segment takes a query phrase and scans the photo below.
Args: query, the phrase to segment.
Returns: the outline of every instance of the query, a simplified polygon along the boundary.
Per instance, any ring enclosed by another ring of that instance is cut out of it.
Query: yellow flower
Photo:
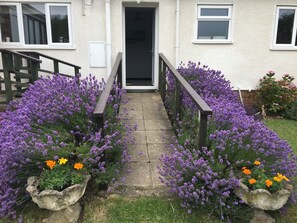
[[[47,159],[46,164],[50,169],[53,169],[56,164],[56,162],[52,160],[48,160]]]
[[[277,172],[277,177],[282,178],[284,176],[282,174],[278,173]]]
[[[276,176],[273,178],[275,180],[273,181],[280,182],[282,181],[282,178]]]
[[[77,169],[78,170],[83,168],[83,164],[81,163],[75,163],[74,165],[74,169]]]
[[[265,182],[267,187],[268,187],[272,186],[273,182],[271,180],[267,179]]]
[[[290,181],[289,180],[286,176],[283,175],[282,178],[283,179],[286,181]]]
[[[258,166],[259,164],[260,166],[261,162],[256,160],[254,163],[254,164]]]
[[[252,178],[247,181],[249,181],[249,185],[250,183],[251,185],[256,183],[258,181],[253,178]]]
[[[243,170],[243,173],[247,175],[250,175],[251,173],[251,171],[250,170],[246,168],[246,169]]]
[[[69,161],[65,158],[60,158],[59,161],[60,166],[61,165],[66,164],[67,161]]]

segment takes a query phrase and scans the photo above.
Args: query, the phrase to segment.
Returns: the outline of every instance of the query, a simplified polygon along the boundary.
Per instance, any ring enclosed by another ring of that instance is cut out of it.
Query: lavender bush
[[[20,206],[27,200],[28,196],[24,191],[27,178],[33,175],[39,176],[46,159],[57,159],[57,157],[64,157],[74,160],[78,159],[82,161],[94,178],[98,183],[110,181],[114,176],[109,176],[118,164],[127,160],[125,146],[119,137],[126,130],[118,121],[117,113],[123,90],[117,86],[114,86],[114,93],[109,99],[107,119],[104,128],[104,138],[101,133],[102,129],[98,130],[96,123],[92,123],[92,113],[100,95],[99,89],[103,87],[103,83],[99,83],[94,77],[90,76],[88,78],[78,81],[78,79],[69,79],[59,76],[55,76],[52,78],[43,78],[35,82],[24,94],[21,102],[12,102],[6,112],[1,115],[0,122],[0,184],[2,185],[0,191],[0,216],[10,216],[15,217],[16,213],[16,207]]]
[[[189,62],[187,66],[180,66],[179,71],[201,97],[206,101],[213,111],[213,115],[209,117],[208,136],[208,145],[204,148],[197,148],[197,122],[195,116],[198,112],[198,110],[184,90],[181,91],[182,110],[177,123],[175,126],[179,141],[179,146],[171,145],[171,154],[162,156],[163,166],[160,172],[163,177],[163,181],[171,189],[169,190],[182,199],[182,206],[191,212],[192,208],[201,207],[208,208],[212,212],[216,212],[221,216],[222,220],[235,221],[243,221],[246,219],[240,219],[240,210],[243,205],[238,205],[242,202],[234,195],[233,189],[238,185],[238,180],[240,177],[240,171],[243,166],[252,164],[256,159],[260,159],[265,166],[266,170],[273,174],[280,172],[291,178],[295,178],[297,174],[297,159],[287,142],[279,138],[276,133],[268,129],[265,125],[246,114],[245,110],[241,105],[236,94],[232,90],[230,82],[226,80],[220,71],[213,70],[205,66]],[[167,77],[169,84],[169,92],[167,100],[170,101],[175,81],[172,74],[168,72]],[[245,213],[244,217],[246,217],[246,207],[244,207]]]

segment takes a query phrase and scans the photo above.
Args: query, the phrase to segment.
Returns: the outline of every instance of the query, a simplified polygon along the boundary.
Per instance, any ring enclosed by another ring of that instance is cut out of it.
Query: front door
[[[155,66],[155,15],[156,8],[136,7],[125,7],[125,63],[126,67],[125,71],[124,86],[127,89],[155,89],[155,80],[154,76]]]

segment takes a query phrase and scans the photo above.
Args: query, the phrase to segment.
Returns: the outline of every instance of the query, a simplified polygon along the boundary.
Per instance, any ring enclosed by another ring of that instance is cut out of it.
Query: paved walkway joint
[[[131,156],[131,161],[125,168],[129,171],[124,171],[124,177],[127,179],[119,184],[128,190],[134,189],[134,194],[159,195],[165,191],[165,186],[160,181],[158,170],[157,166],[161,165],[159,158],[163,153],[168,153],[167,145],[174,142],[175,136],[164,106],[160,96],[157,92],[155,93],[127,93],[126,96],[128,100],[128,103],[121,105],[120,114],[127,113],[128,115],[128,120],[129,124],[137,124],[137,130],[133,134],[135,140],[135,144],[129,145],[128,149]]]

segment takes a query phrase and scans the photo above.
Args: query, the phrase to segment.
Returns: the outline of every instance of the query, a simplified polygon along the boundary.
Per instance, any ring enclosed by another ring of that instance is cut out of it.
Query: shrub
[[[289,119],[296,120],[297,122],[297,100],[293,102],[292,102],[288,107],[285,112],[285,117]]]
[[[182,108],[182,114],[180,114],[177,127],[179,146],[171,145],[171,149],[172,153],[165,155],[161,158],[163,165],[160,172],[163,177],[163,181],[171,189],[169,190],[182,199],[182,206],[186,208],[190,212],[192,208],[199,206],[207,208],[212,212],[216,212],[220,215],[222,219],[237,221],[247,221],[246,216],[247,207],[243,205],[238,205],[242,202],[235,195],[233,190],[238,185],[242,167],[248,164],[252,164],[256,160],[261,160],[265,167],[272,174],[282,173],[286,176],[290,178],[296,177],[297,173],[296,157],[286,141],[280,139],[277,134],[268,129],[264,124],[247,115],[244,109],[240,103],[237,95],[233,92],[229,82],[227,82],[221,72],[210,69],[206,66],[201,67],[189,61],[188,66],[181,66],[178,70],[200,96],[206,101],[213,111],[213,115],[209,117],[208,134],[208,145],[204,148],[197,148],[196,129],[192,129],[195,125],[189,125],[192,114],[199,113],[186,91],[181,91]],[[171,73],[168,73],[167,79],[170,84],[169,91],[174,89],[173,83],[175,81]],[[186,122],[186,131],[183,127],[184,119]],[[169,95],[167,100],[172,100]],[[244,215],[240,212],[245,211]]]
[[[278,80],[274,77],[275,73],[273,71],[269,71],[260,81],[258,89],[258,102],[260,109],[264,105],[264,110],[270,115],[283,115],[288,108],[291,103],[297,99],[297,87],[293,83],[294,78],[288,74],[283,75],[282,79]]]
[[[118,104],[123,92],[118,86],[114,86],[114,93],[109,99],[108,111],[111,106],[116,114],[111,115],[107,115],[107,120],[104,127],[104,137],[101,135],[101,130],[97,130],[96,123],[92,123],[92,114],[100,94],[99,89],[103,86],[95,78],[91,76],[79,82],[77,79],[69,79],[59,76],[55,76],[52,78],[44,78],[40,79],[30,86],[29,90],[25,92],[20,102],[12,102],[6,112],[2,114],[0,124],[0,184],[2,185],[0,191],[0,216],[11,216],[15,217],[16,211],[16,207],[20,207],[28,198],[28,194],[24,193],[27,177],[34,175],[39,176],[44,166],[44,160],[54,160],[58,157],[62,157],[73,161],[82,161],[85,167],[98,182],[106,182],[111,180],[114,176],[114,172],[111,173],[110,169],[114,170],[121,162],[125,162],[127,159],[124,142],[120,141],[120,134],[126,129],[117,120]],[[117,154],[117,157],[109,157],[109,154]]]

